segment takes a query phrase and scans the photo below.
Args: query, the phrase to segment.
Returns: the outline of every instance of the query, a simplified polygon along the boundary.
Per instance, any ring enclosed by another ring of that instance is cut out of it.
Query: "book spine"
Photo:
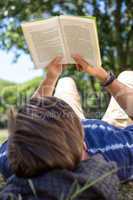
[[[68,57],[67,56],[69,52],[67,49],[67,43],[65,39],[63,30],[61,21],[60,16],[58,18],[60,29],[61,34],[62,38],[63,45],[64,53],[64,64],[67,64]]]

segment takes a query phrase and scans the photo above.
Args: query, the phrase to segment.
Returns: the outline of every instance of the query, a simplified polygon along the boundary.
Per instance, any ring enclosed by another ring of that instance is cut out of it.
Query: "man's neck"
[[[81,160],[87,160],[89,156],[88,155],[87,147],[85,142],[84,141],[83,151],[82,155]]]

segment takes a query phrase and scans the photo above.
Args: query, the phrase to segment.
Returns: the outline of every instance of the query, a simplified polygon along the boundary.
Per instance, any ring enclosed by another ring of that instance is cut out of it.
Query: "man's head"
[[[73,169],[80,160],[82,155],[83,147],[83,131],[79,120],[77,116],[70,106],[63,101],[57,98],[53,97],[46,97],[42,99],[33,99],[27,104],[21,108],[15,116],[11,115],[9,121],[9,130],[10,134],[9,141],[9,161],[12,169],[15,174],[19,176],[23,176],[28,177],[36,175],[46,170],[49,170],[55,168],[62,168]]]

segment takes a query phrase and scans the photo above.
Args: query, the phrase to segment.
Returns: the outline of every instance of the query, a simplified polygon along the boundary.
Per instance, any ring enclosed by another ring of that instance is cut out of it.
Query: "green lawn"
[[[0,144],[5,141],[8,136],[8,132],[7,129],[0,129]]]

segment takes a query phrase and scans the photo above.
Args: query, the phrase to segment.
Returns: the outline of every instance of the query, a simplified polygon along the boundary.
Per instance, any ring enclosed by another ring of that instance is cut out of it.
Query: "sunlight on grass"
[[[8,136],[8,132],[7,129],[0,129],[0,144],[6,140]]]

